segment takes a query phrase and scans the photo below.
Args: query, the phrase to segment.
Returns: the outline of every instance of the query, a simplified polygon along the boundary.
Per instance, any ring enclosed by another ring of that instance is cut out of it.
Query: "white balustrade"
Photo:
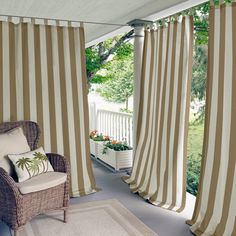
[[[96,109],[96,107],[95,103],[90,103],[89,106],[89,112],[90,118],[89,122],[90,126],[90,130],[98,129],[98,133],[99,132],[109,136],[113,139],[116,140],[121,141],[125,139],[126,139],[127,143],[131,146],[133,145],[133,118],[132,114],[117,112],[101,109]]]

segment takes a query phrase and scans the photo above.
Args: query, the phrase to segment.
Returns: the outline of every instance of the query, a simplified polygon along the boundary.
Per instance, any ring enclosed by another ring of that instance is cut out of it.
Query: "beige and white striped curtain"
[[[185,16],[181,22],[174,22],[168,23],[168,26],[145,32],[143,62],[141,80],[140,101],[137,134],[137,145],[134,162],[133,170],[130,178],[125,181],[130,184],[130,187],[133,192],[138,192],[142,197],[159,206],[177,211],[181,211],[185,207],[186,189],[186,166],[187,144],[187,137],[189,110],[192,67],[193,33],[193,21],[192,16]]]
[[[30,120],[38,122],[42,132],[40,144],[44,146],[46,152],[55,152],[66,155],[69,158],[71,166],[71,190],[73,196],[82,195],[95,191],[95,183],[90,160],[89,139],[88,141],[89,128],[89,124],[87,97],[87,84],[86,80],[84,31],[82,27],[67,27],[26,23],[15,24],[1,21],[0,24],[0,122],[20,120]]]
[[[226,5],[212,6],[210,12],[209,56],[207,93],[205,129],[201,177],[194,214],[192,220],[186,223],[192,224],[191,229],[194,234],[199,235],[232,236],[236,235],[236,46],[234,45],[236,41],[236,3]]]

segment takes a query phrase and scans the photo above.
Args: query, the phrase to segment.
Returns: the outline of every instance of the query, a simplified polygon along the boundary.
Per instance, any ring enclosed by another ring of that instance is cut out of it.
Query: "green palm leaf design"
[[[24,170],[24,166],[25,167],[28,173],[30,178],[31,178],[31,174],[29,170],[29,166],[31,163],[32,162],[30,158],[27,158],[23,157],[19,159],[16,163],[19,169],[20,167],[23,171]]]
[[[41,161],[41,162],[43,166],[43,172],[47,172],[48,168],[48,160],[47,156],[39,152],[36,152],[32,155],[34,155],[34,159],[36,159],[40,161]],[[45,168],[45,161],[47,165]]]
[[[39,169],[41,165],[41,161],[35,158],[33,158],[30,165],[29,166],[29,171],[33,172],[32,175],[33,176],[38,175],[40,170],[41,169]]]

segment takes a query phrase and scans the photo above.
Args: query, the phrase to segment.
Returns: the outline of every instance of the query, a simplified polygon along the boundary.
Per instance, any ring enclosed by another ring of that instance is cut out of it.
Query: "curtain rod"
[[[48,20],[57,21],[74,22],[78,23],[93,24],[102,25],[119,26],[127,26],[127,24],[119,24],[113,23],[97,22],[90,21],[74,20],[62,19],[50,18],[36,17],[28,16],[24,16],[12,15],[0,14],[0,16],[7,17],[25,18],[28,18],[38,20],[36,19],[41,20]]]

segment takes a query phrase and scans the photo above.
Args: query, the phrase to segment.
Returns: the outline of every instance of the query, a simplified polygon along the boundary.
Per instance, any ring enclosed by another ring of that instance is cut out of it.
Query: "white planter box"
[[[98,144],[99,144],[103,145],[104,141],[95,141],[91,139],[90,140],[90,152],[96,159],[98,155]]]
[[[102,143],[100,143],[99,142],[97,152],[98,150],[98,155],[97,157],[104,162],[112,167],[116,170],[119,170],[125,168],[131,168],[132,166],[133,160],[132,162],[133,154],[133,150],[117,151],[112,150],[114,149],[110,149],[108,148],[105,154],[102,154],[103,150],[104,147]]]

